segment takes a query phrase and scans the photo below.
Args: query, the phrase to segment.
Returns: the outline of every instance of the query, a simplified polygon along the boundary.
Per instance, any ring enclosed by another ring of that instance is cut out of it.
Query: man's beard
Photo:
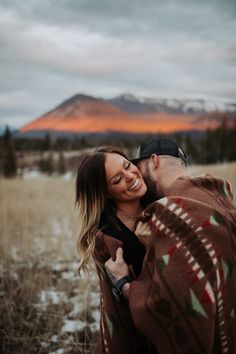
[[[152,179],[148,172],[147,172],[146,176],[143,176],[143,178],[145,182],[147,187],[147,191],[145,195],[143,196],[141,200],[143,205],[146,206],[155,201],[159,199],[164,197],[163,193],[162,193],[158,190],[158,186],[156,182]]]

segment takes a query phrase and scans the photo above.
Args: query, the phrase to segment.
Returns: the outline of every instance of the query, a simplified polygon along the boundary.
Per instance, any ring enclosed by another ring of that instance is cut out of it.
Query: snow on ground
[[[40,295],[40,302],[44,305],[50,302],[55,305],[58,304],[66,298],[65,292],[61,291],[57,291],[54,289],[50,289],[52,290],[41,290]]]
[[[66,353],[65,349],[63,348],[61,348],[57,350],[49,353],[50,354],[62,354]]]
[[[78,332],[76,331],[81,331],[86,328],[86,323],[82,321],[78,320],[65,320],[64,323],[64,325],[61,330],[61,334],[67,333]]]

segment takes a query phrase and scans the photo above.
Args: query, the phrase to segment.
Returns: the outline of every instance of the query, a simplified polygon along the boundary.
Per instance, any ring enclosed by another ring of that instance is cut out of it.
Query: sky
[[[96,97],[109,98],[125,93],[129,93],[142,97],[169,98],[201,98],[218,102],[236,102],[236,0],[75,0],[0,0],[0,126],[7,125],[18,128],[47,112],[75,94],[82,93]]]

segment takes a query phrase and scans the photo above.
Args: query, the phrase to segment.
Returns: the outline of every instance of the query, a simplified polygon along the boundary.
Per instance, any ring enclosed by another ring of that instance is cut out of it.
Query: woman
[[[99,278],[101,294],[100,303],[101,312],[100,335],[96,353],[129,354],[141,354],[152,353],[150,346],[144,337],[135,328],[132,321],[127,300],[114,294],[112,285],[105,271],[104,264],[111,256],[114,260],[118,247],[123,247],[124,258],[130,269],[130,273],[135,279],[140,274],[145,253],[145,248],[139,241],[133,233],[135,222],[142,209],[140,198],[145,194],[147,189],[141,174],[137,167],[128,160],[124,153],[117,148],[108,147],[99,149],[84,159],[78,170],[76,185],[76,199],[78,204],[81,223],[77,244],[81,259],[79,270],[87,270],[91,256],[95,262]]]

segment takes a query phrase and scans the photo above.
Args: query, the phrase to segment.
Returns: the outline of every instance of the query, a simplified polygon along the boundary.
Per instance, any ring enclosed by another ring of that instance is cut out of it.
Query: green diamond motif
[[[211,215],[210,218],[210,223],[213,225],[218,226],[219,224],[216,219],[215,216],[216,215]]]
[[[109,317],[108,316],[106,312],[105,311],[105,316],[109,332],[111,338],[112,338],[113,330],[113,324]]]
[[[167,265],[168,265],[170,255],[169,257],[169,254],[165,254],[167,255],[163,255],[162,258],[166,266]]]
[[[229,272],[229,268],[225,261],[223,259],[221,260],[223,271],[225,283],[227,281],[227,277]]]
[[[220,224],[225,225],[225,221],[224,218],[221,213],[220,213],[216,211],[215,211],[214,215],[212,215],[211,219],[210,217],[210,222],[211,220],[212,217],[214,220],[212,220],[214,222],[211,222],[213,225],[218,225]]]
[[[208,317],[204,309],[196,296],[192,290],[190,289],[191,298],[192,304],[193,309],[197,312],[201,314],[203,316],[207,318],[208,318]]]

